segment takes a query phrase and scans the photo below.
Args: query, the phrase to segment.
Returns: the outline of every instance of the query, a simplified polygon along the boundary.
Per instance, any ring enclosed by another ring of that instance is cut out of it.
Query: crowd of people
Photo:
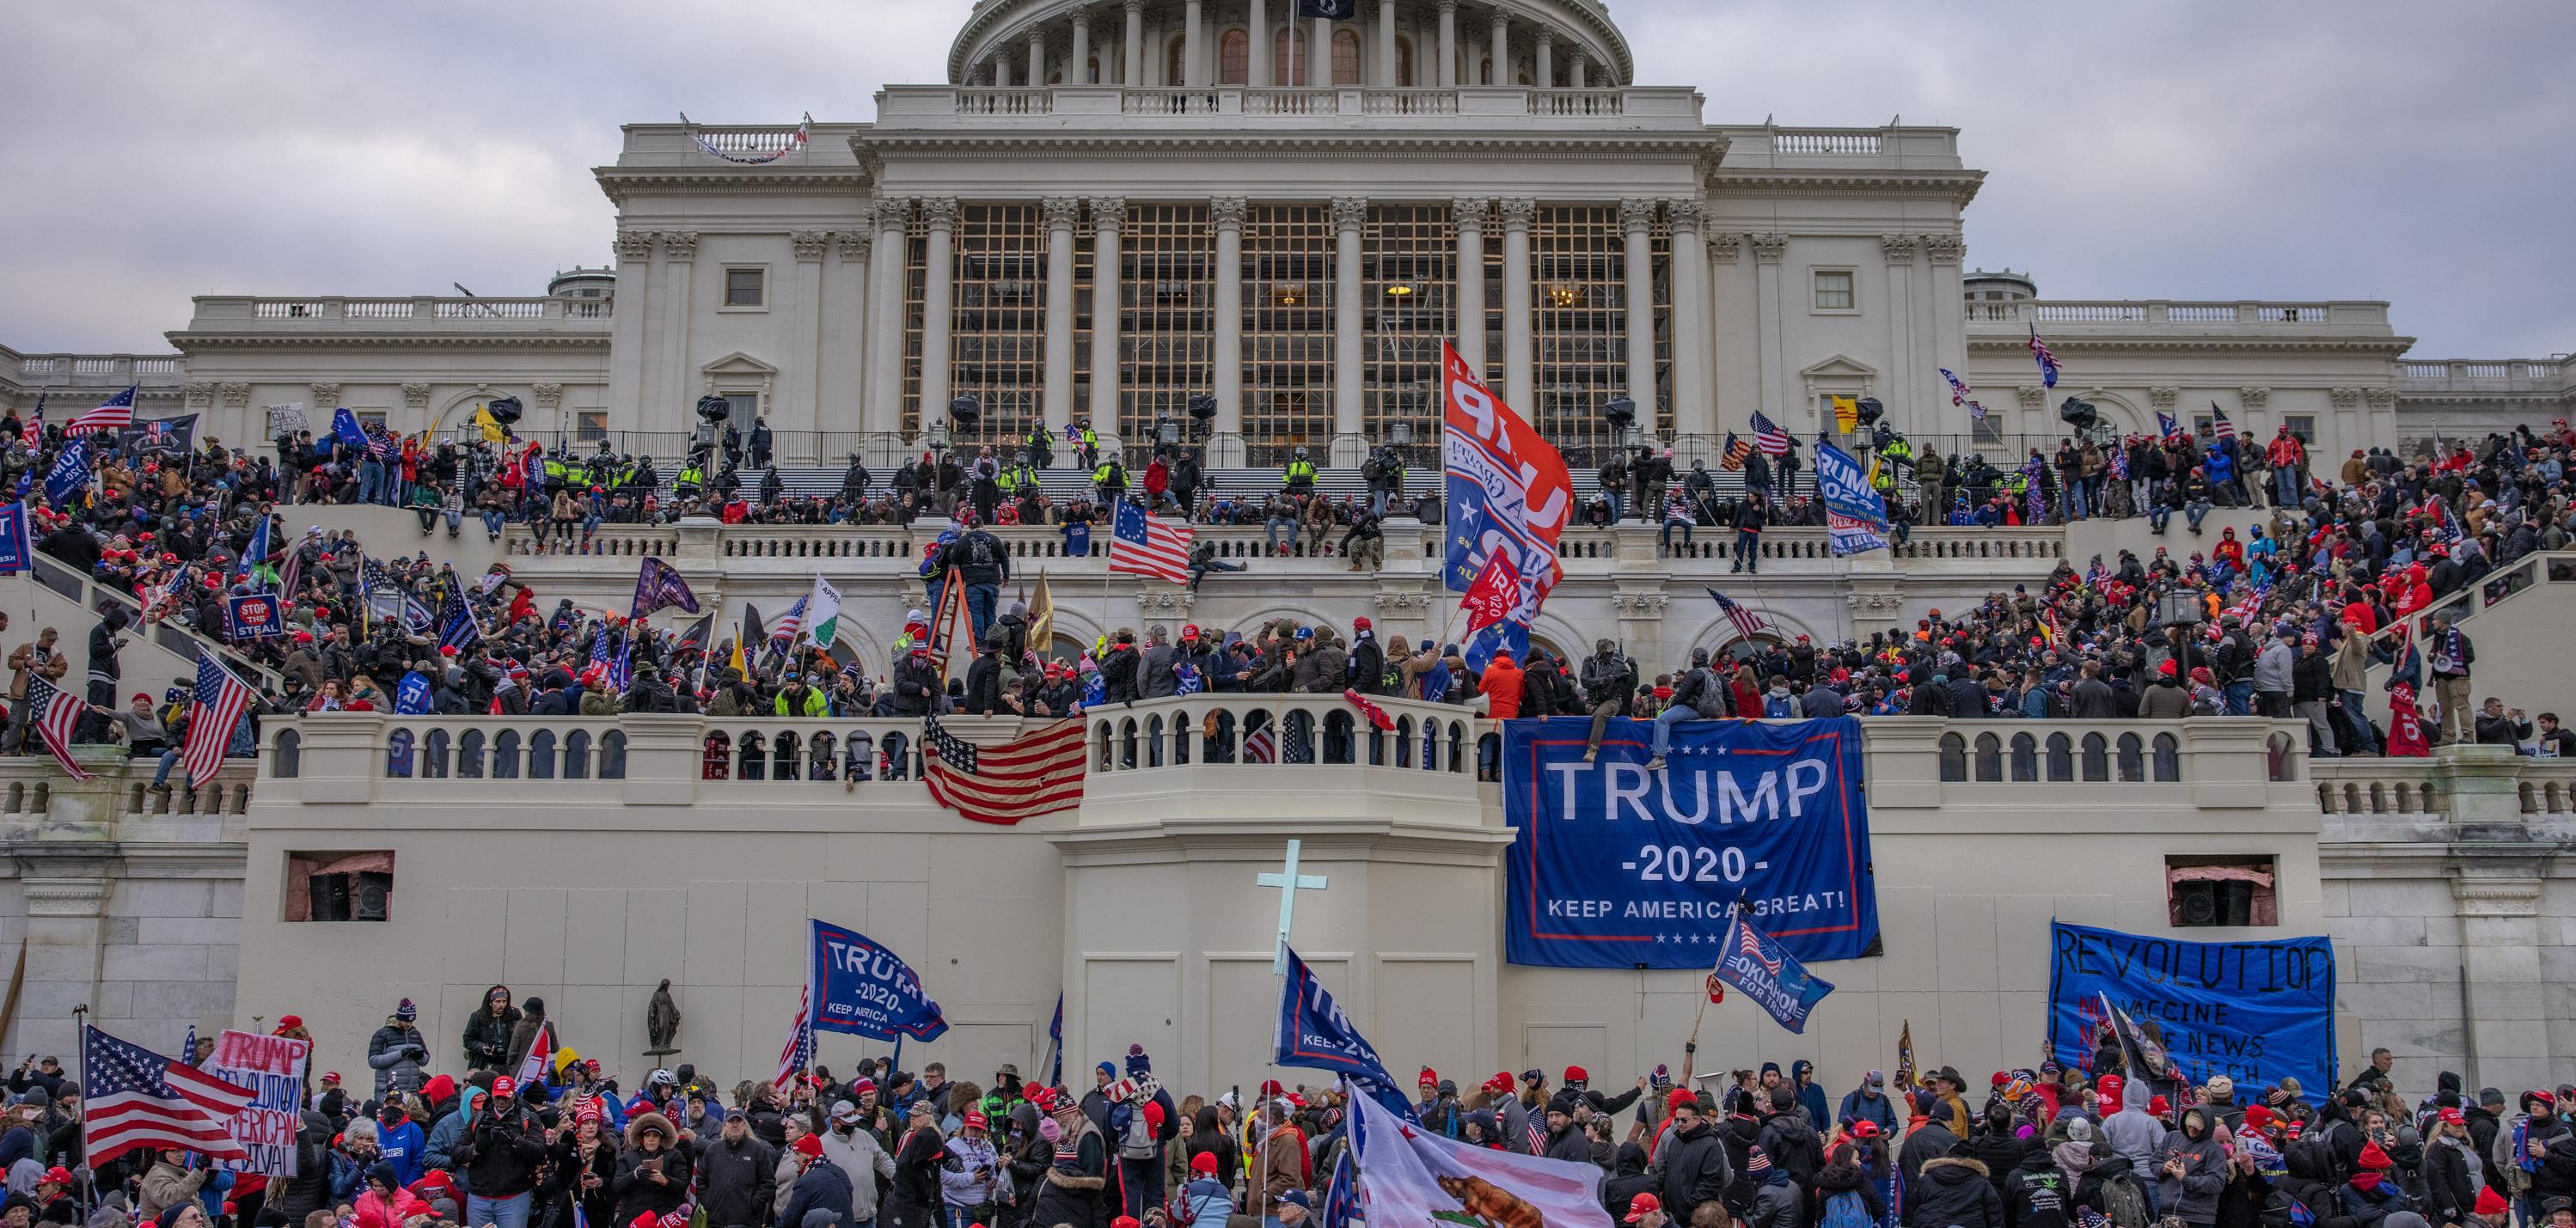
[[[125,1228],[150,1220],[160,1228],[868,1228],[1302,1228],[1325,1207],[1350,1135],[1348,1088],[1266,1080],[1192,1091],[1163,1084],[1141,1044],[1083,1071],[1071,1088],[1003,1064],[981,1085],[930,1061],[917,1074],[870,1057],[842,1076],[821,1065],[727,1082],[690,1064],[650,1070],[632,1088],[578,1047],[580,1028],[496,984],[467,1019],[454,1048],[420,1030],[416,1005],[404,998],[366,1042],[368,1070],[352,1081],[326,1068],[308,1072],[291,1176],[232,1173],[182,1149],[137,1150],[92,1166],[83,1161],[79,1087],[50,1056],[17,1069],[0,1144],[9,1190],[0,1220]],[[2340,1089],[2142,1066],[2160,1034],[2148,1023],[2149,1046],[2124,1046],[2108,1024],[2082,1060],[2000,1071],[1978,1086],[1952,1066],[1849,1073],[1830,1083],[1806,1060],[1675,1081],[1661,1065],[1616,1090],[1594,1086],[1586,1069],[1503,1071],[1470,1086],[1423,1066],[1410,1112],[1421,1130],[1457,1143],[1596,1167],[1604,1212],[1642,1228],[2379,1228],[2562,1226],[2576,1220],[2576,1087],[2467,1091],[2458,1074],[2440,1073],[2428,1095],[2400,1095],[2386,1048]],[[1536,1228],[1491,1206],[1475,1222]],[[292,1014],[276,1032],[314,1039]]]
[[[165,619],[228,645],[262,690],[232,748],[248,755],[261,713],[394,707],[408,678],[414,708],[438,714],[612,715],[624,711],[900,716],[958,712],[1059,716],[1101,704],[1204,691],[1343,691],[1477,705],[1486,716],[1583,715],[1653,719],[1657,755],[1686,720],[1855,714],[2107,719],[2256,714],[2307,719],[2314,754],[2419,754],[2441,741],[2511,743],[2543,755],[2576,751],[2576,737],[2551,713],[2526,714],[2478,693],[2476,645],[2436,607],[2533,551],[2565,548],[2575,525],[2567,462],[2576,438],[2563,421],[2448,448],[2410,465],[2381,450],[2356,452],[2329,481],[2285,431],[2260,461],[2236,440],[2129,440],[2096,470],[2098,447],[2070,438],[2059,451],[2075,464],[2024,466],[2039,506],[2078,516],[2182,508],[2184,541],[2058,567],[2043,583],[1834,644],[1760,635],[1649,670],[1604,638],[1582,659],[1543,646],[1486,659],[1468,645],[1379,638],[1364,616],[1341,628],[1277,622],[1244,633],[1122,628],[1076,656],[1053,651],[1038,611],[999,599],[1011,560],[988,525],[1053,522],[1074,556],[1107,549],[1093,531],[1115,499],[1266,527],[1280,551],[1348,553],[1355,570],[1383,559],[1375,524],[1388,513],[1438,519],[1435,495],[1406,496],[1402,452],[1380,448],[1361,469],[1368,495],[1331,498],[1302,450],[1286,464],[1277,494],[1243,502],[1210,496],[1187,449],[1161,449],[1132,490],[1117,457],[1084,448],[1100,501],[1053,501],[1028,474],[1027,453],[926,456],[898,470],[885,493],[855,460],[838,498],[746,503],[729,479],[666,501],[648,459],[580,458],[508,442],[284,436],[263,456],[207,439],[176,448],[145,433],[85,435],[88,473],[63,480],[63,430],[0,416],[0,479],[17,479],[38,551],[135,600],[108,604],[91,628],[40,628],[11,647],[11,698],[65,677],[64,633],[88,635],[84,741],[119,741],[168,770],[188,718],[190,679],[128,689],[118,652],[143,623]],[[799,640],[701,623],[670,630],[540,597],[502,568],[462,577],[417,543],[360,543],[351,532],[292,526],[295,504],[363,500],[416,508],[423,538],[521,519],[577,551],[601,522],[709,511],[724,517],[950,523],[920,566],[925,580],[960,570],[973,618],[970,668],[943,672],[929,658],[931,613],[915,610],[891,660],[874,671]],[[1795,449],[1776,467],[1750,452],[1741,495],[1718,501],[1704,466],[1676,473],[1665,455],[1615,456],[1589,509],[1605,521],[1662,505],[1668,533],[1710,526],[1735,534],[1737,566],[1758,571],[1760,531],[1818,513],[1796,490]],[[1910,469],[1923,510],[1988,503],[1985,462],[1916,453],[1894,436],[1882,443],[1880,473]],[[231,598],[273,592],[283,615],[271,635],[231,637]],[[2201,533],[2200,502],[2271,508],[2245,532]],[[1189,579],[1242,568],[1201,543]],[[14,704],[4,749],[29,750],[24,704]],[[2382,665],[2386,705],[2371,700],[2370,671]],[[2421,640],[2402,630],[2432,610]],[[890,765],[851,764],[850,780]]]

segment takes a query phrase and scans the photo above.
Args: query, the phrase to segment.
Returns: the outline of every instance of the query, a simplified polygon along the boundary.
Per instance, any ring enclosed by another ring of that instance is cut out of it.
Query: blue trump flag
[[[25,504],[20,500],[0,508],[0,575],[13,574],[32,566],[31,532]]]
[[[935,1040],[949,1028],[937,1003],[927,997],[915,972],[889,950],[853,930],[812,919],[811,985],[813,989],[812,1027],[888,1041],[906,1037],[924,1041]]]
[[[341,444],[354,452],[363,453],[371,451],[371,442],[355,414],[347,408],[343,407],[335,409],[332,427],[332,436]]]
[[[1836,557],[1887,548],[1888,516],[1883,498],[1870,485],[1865,467],[1850,455],[1820,438],[1816,446],[1814,469],[1821,497],[1827,511],[1830,549]]]
[[[1835,987],[1812,975],[1778,943],[1737,912],[1722,943],[1713,975],[1747,994],[1783,1027],[1801,1035],[1813,1007]]]
[[[416,671],[406,673],[399,683],[395,705],[396,714],[404,715],[425,714],[431,710],[431,682],[426,676]]]
[[[1648,773],[1645,722],[1613,720],[1596,763],[1583,762],[1588,718],[1513,719],[1504,728],[1502,792],[1514,839],[1508,853],[1507,959],[1514,964],[1562,967],[1708,969],[1739,899],[1780,946],[1806,963],[1870,954],[1879,939],[1858,721],[1848,717],[1797,722],[1697,721],[1675,725],[1666,769]]]
[[[1286,969],[1274,1034],[1274,1064],[1327,1070],[1339,1073],[1381,1105],[1407,1121],[1418,1121],[1411,1102],[1383,1065],[1380,1058],[1293,949],[1285,949]]]
[[[2313,1103],[2337,1086],[2334,953],[2326,937],[2205,943],[2056,922],[2052,928],[2048,1042],[2058,1061],[2077,1068],[2088,1067],[2108,1008],[2160,1033],[2161,1046],[2179,1073],[2196,1085],[2222,1073],[2245,1087],[2268,1087],[2294,1075]]]
[[[44,479],[45,494],[48,502],[58,507],[66,506],[72,495],[81,490],[90,481],[89,450],[89,436],[80,436],[66,445]]]

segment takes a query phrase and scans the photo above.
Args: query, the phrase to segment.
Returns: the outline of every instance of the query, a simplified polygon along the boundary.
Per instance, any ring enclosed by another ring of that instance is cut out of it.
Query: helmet
[[[646,1081],[648,1086],[677,1086],[678,1081],[676,1075],[670,1070],[666,1068],[657,1068],[649,1074]]]
[[[1296,448],[1294,454],[1297,458],[1302,459],[1308,457],[1308,451],[1305,447],[1301,446]]]

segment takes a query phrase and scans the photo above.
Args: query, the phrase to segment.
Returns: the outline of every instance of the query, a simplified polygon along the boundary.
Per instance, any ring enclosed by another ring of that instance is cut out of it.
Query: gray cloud
[[[1894,0],[1618,0],[1644,82],[1698,85],[1712,121],[1873,126],[1890,118],[1960,127],[1967,160],[1991,174],[1967,221],[1972,263],[2032,271],[2050,297],[2388,297],[2421,356],[2518,357],[2576,348],[2575,147],[2566,138],[2576,93],[2558,58],[2576,39],[2576,5],[2356,0],[2324,7],[2193,0],[2116,7],[2025,2],[1939,7]],[[869,117],[879,82],[936,79],[966,2],[770,0],[319,5],[292,0],[10,0],[13,71],[0,81],[0,107],[18,131],[0,228],[12,241],[12,293],[0,297],[0,339],[25,349],[156,350],[199,293],[436,293],[458,280],[484,294],[536,293],[554,269],[605,261],[613,214],[588,172],[616,155],[619,123],[691,116],[714,123]]]

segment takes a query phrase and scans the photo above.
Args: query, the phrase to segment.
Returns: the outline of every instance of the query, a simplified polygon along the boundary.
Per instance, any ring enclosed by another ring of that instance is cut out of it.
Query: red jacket
[[[1489,715],[1493,720],[1517,719],[1523,689],[1524,671],[1507,657],[1497,655],[1486,668],[1482,676],[1480,693],[1490,698]]]

